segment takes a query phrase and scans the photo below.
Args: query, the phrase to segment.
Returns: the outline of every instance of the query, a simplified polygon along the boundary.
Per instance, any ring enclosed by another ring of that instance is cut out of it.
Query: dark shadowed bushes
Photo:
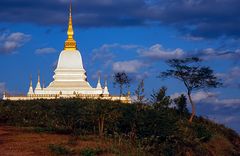
[[[23,101],[0,101],[0,123],[5,124],[26,127],[34,127],[40,131],[48,131],[66,133],[77,135],[95,135],[117,138],[121,140],[123,139],[131,144],[155,155],[210,155],[212,146],[208,147],[208,143],[213,143],[217,136],[223,137],[232,144],[232,148],[227,152],[230,153],[239,154],[239,147],[240,143],[238,134],[235,132],[223,126],[214,123],[201,117],[196,117],[194,124],[189,124],[188,120],[189,114],[186,112],[179,113],[176,109],[161,107],[161,109],[156,109],[150,105],[145,105],[140,103],[136,104],[123,104],[117,101],[98,100],[64,99],[59,100],[45,100]]]

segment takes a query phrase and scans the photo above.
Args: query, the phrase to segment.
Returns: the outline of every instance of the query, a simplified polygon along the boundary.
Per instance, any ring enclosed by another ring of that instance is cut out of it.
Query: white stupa
[[[52,94],[71,95],[77,95],[75,94],[84,95],[99,95],[103,94],[104,89],[102,87],[101,89],[100,79],[96,88],[91,87],[87,80],[86,72],[83,66],[83,63],[81,54],[77,47],[76,41],[74,39],[74,32],[72,22],[72,16],[71,12],[72,12],[71,6],[70,4],[70,9],[69,22],[67,34],[68,36],[67,40],[65,42],[64,49],[60,54],[58,61],[57,67],[55,71],[55,75],[53,77],[54,79],[47,88],[38,88],[41,87],[40,82],[40,77],[38,77],[38,81],[37,86],[34,93],[37,95],[46,94]]]
[[[92,87],[87,80],[86,72],[84,68],[81,54],[77,47],[76,41],[74,39],[74,34],[72,22],[72,8],[70,3],[69,25],[68,23],[67,40],[65,41],[64,50],[60,54],[58,61],[57,67],[54,72],[53,81],[45,88],[41,86],[40,73],[38,73],[38,80],[35,88],[33,91],[32,79],[30,83],[29,90],[26,96],[12,96],[4,93],[3,100],[22,100],[45,99],[68,98],[88,98],[99,99],[120,100],[126,103],[132,102],[130,96],[114,96],[110,95],[108,89],[107,82],[105,79],[105,84],[103,88],[102,88],[99,74],[98,82],[96,88]]]

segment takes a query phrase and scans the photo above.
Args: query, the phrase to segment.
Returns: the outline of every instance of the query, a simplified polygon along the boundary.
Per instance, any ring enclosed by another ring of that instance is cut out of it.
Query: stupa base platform
[[[131,99],[130,96],[116,96],[108,95],[90,94],[81,94],[71,95],[67,94],[63,95],[57,94],[38,94],[40,95],[35,94],[34,95],[22,96],[17,96],[5,95],[3,96],[3,100],[19,101],[36,100],[45,99],[45,100],[62,99],[70,99],[74,98],[85,99],[95,99],[95,100],[99,99],[104,100],[121,101],[123,103],[131,103]]]

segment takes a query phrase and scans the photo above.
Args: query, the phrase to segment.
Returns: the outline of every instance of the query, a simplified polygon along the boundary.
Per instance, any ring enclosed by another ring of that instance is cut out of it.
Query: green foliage
[[[139,103],[131,105],[123,104],[118,101],[79,99],[69,99],[67,100],[62,99],[58,100],[45,100],[23,101],[0,101],[0,123],[25,127],[35,127],[35,131],[42,132],[53,132],[71,134],[73,138],[68,143],[75,144],[75,137],[82,138],[86,135],[91,135],[98,134],[102,137],[106,136],[123,142],[127,142],[131,145],[149,153],[149,155],[188,155],[185,153],[200,153],[197,155],[209,155],[209,147],[206,145],[211,141],[214,136],[220,136],[226,138],[227,141],[231,143],[232,147],[230,152],[239,154],[239,137],[237,133],[221,125],[216,124],[208,120],[198,116],[193,124],[189,124],[187,118],[189,114],[185,112],[182,106],[178,108],[178,110],[162,106],[156,107],[156,105],[147,105]],[[63,146],[57,145],[52,145],[48,148],[55,153],[68,153],[73,151]],[[89,155],[98,153],[96,149],[85,149],[84,153]],[[184,103],[183,97],[180,97],[181,100],[176,100],[180,103]],[[165,92],[161,98],[162,99],[166,98]],[[180,109],[182,113],[179,113]]]
[[[206,142],[210,140],[212,136],[212,133],[203,125],[197,125],[193,127],[195,128],[194,129],[196,133],[197,138],[201,141]]]
[[[160,74],[159,78],[169,78],[167,77],[175,78],[181,81],[185,86],[187,90],[187,94],[190,102],[192,106],[192,114],[189,120],[190,124],[192,122],[193,118],[196,114],[195,105],[192,99],[191,95],[193,91],[202,89],[207,88],[216,88],[221,86],[222,84],[219,79],[215,76],[213,70],[209,67],[202,66],[199,64],[202,60],[196,57],[189,57],[191,58],[177,59],[172,59],[167,61],[168,66],[169,65],[170,69],[165,71]]]
[[[145,92],[144,85],[144,80],[141,80],[137,87],[137,89],[135,91],[135,96],[137,97],[136,102],[143,103],[147,100],[145,100],[144,90]]]
[[[113,77],[114,79],[114,86],[118,85],[120,90],[120,96],[124,95],[123,94],[123,90],[124,86],[127,88],[129,88],[131,80],[128,75],[124,72],[117,72],[119,73],[115,73]]]
[[[187,113],[188,113],[187,104],[187,99],[184,94],[181,94],[181,95],[173,100],[177,108],[177,109],[181,115]]]
[[[167,61],[167,63],[170,67],[171,69],[161,73],[160,77],[164,78],[169,77],[173,77],[178,79],[182,81],[190,92],[194,90],[196,90],[204,88],[215,88],[221,85],[221,84],[218,79],[214,74],[212,69],[209,68],[211,67],[200,66],[199,64],[202,60],[196,57],[191,57],[193,58],[177,59],[172,59]]]
[[[94,156],[102,154],[104,151],[102,149],[98,148],[94,149],[95,148],[84,148],[86,149],[82,149],[80,152],[80,155],[83,156]]]
[[[64,155],[64,156],[68,155],[72,155],[73,153],[73,151],[68,148],[65,147],[61,145],[49,144],[48,148],[49,148],[50,151],[56,155]]]
[[[152,100],[151,98],[151,102],[152,102],[155,109],[168,108],[171,103],[171,101],[170,96],[167,96],[166,94],[167,88],[165,87],[160,88],[156,93],[154,90],[151,96]]]

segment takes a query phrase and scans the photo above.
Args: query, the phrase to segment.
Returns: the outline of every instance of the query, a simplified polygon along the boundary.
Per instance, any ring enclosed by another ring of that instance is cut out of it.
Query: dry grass
[[[101,139],[96,136],[82,136],[77,138],[67,135],[55,134],[43,133],[39,133],[27,130],[22,128],[18,128],[6,126],[0,126],[0,146],[1,156],[51,156],[55,154],[49,149],[49,145],[54,145],[63,147],[69,149],[73,152],[72,155],[80,155],[81,151],[88,149],[95,149],[101,152],[97,155],[105,156],[126,155],[145,155],[137,150],[137,148],[130,146],[127,143],[121,142],[120,143],[111,139]]]
[[[234,151],[233,146],[225,137],[218,135],[215,136],[206,144],[206,146],[208,150],[212,156],[220,156],[231,155],[233,154],[227,152],[231,151]]]

